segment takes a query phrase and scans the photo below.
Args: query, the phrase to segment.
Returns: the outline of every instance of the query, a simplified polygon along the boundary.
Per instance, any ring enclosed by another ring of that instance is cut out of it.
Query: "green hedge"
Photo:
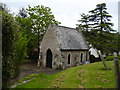
[[[112,61],[114,58],[114,56],[107,56],[105,59],[105,61]]]
[[[120,60],[120,54],[118,57],[118,60]]]
[[[114,56],[107,56],[105,59],[105,61],[110,61],[114,60]],[[120,54],[118,57],[118,60],[120,60]]]

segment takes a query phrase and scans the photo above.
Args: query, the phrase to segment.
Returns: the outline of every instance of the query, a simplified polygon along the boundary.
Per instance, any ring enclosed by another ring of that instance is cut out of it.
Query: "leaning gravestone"
[[[103,63],[105,70],[108,70],[107,66],[104,59],[100,50],[98,52]]]

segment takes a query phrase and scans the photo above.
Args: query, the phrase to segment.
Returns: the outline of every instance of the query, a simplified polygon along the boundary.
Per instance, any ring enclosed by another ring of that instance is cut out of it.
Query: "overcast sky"
[[[77,20],[81,19],[80,14],[83,13],[87,14],[88,12],[89,11],[95,9],[97,4],[104,3],[106,3],[108,10],[107,10],[112,17],[111,19],[113,24],[114,22],[114,26],[113,28],[114,30],[118,30],[118,1],[120,0],[3,0],[5,1],[1,0],[0,1],[1,2],[7,4],[8,8],[10,8],[11,11],[17,13],[19,9],[23,8],[27,8],[28,6],[29,5],[33,7],[34,6],[39,5],[43,5],[47,7],[50,7],[51,8],[54,15],[57,21],[61,22],[61,25],[70,27],[75,28],[76,26],[76,24],[78,24]]]

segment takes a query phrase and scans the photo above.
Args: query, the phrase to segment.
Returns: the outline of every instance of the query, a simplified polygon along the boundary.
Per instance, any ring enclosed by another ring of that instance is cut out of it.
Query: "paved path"
[[[62,71],[60,70],[56,70],[49,68],[41,68],[39,67],[38,69],[37,64],[33,63],[34,64],[24,64],[20,66],[20,75],[16,78],[11,81],[11,83],[14,83],[27,76],[34,73],[38,73],[42,72],[48,75],[49,75]]]

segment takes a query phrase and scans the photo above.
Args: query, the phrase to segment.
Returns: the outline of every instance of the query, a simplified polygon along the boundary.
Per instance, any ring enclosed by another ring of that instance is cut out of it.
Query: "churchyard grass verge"
[[[112,61],[106,61],[107,67],[108,65],[109,70],[105,70],[103,69],[104,67],[102,63],[103,62],[99,62],[88,64],[82,65],[64,70],[58,73],[52,75],[40,74],[35,78],[28,82],[17,86],[16,88],[115,88],[116,84],[115,83],[115,77],[114,66],[114,62]]]

